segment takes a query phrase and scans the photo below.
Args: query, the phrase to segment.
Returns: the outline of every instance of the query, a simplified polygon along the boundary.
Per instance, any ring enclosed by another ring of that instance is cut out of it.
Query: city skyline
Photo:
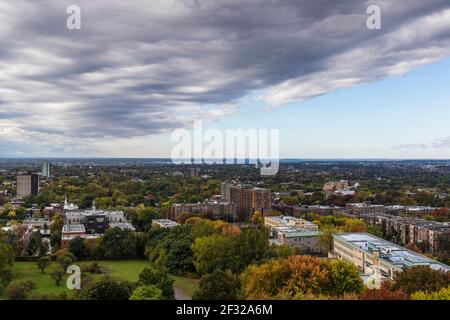
[[[81,30],[67,30],[66,25],[68,1],[31,3],[24,1],[1,5],[0,46],[0,157],[34,157],[47,158],[70,157],[169,158],[174,144],[170,139],[171,132],[178,128],[191,128],[194,120],[203,120],[206,128],[229,129],[280,129],[280,157],[306,159],[450,159],[450,133],[448,129],[450,94],[447,89],[450,77],[450,3],[442,0],[424,2],[412,0],[405,6],[388,0],[380,2],[382,27],[379,31],[366,29],[367,4],[354,0],[340,5],[331,0],[316,4],[287,0],[275,5],[268,0],[245,4],[233,1],[207,3],[200,1],[139,1],[125,5],[116,0],[100,5],[78,0],[81,11]]]

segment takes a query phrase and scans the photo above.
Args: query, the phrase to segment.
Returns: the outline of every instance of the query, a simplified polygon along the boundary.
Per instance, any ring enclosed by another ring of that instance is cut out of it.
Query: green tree
[[[259,263],[265,259],[269,249],[269,232],[265,227],[260,229],[248,229],[243,231],[231,241],[232,247],[232,251],[231,255],[228,259],[234,261],[234,267],[233,271],[240,272],[245,269],[248,265]]]
[[[40,233],[39,231],[35,231],[33,232],[32,232],[29,238],[29,242],[27,248],[27,253],[29,256],[33,256],[37,254],[41,245],[42,238]]]
[[[163,291],[154,285],[148,285],[146,286],[140,286],[135,289],[132,293],[129,299],[130,300],[160,300],[164,299],[162,292]]]
[[[14,261],[14,251],[12,247],[8,242],[8,236],[0,229],[0,293],[4,289],[12,277],[12,269]]]
[[[122,281],[110,278],[106,276],[99,280],[100,281],[95,282],[82,292],[82,297],[87,300],[128,300],[130,297],[132,292],[133,286],[130,282]]]
[[[194,255],[194,264],[198,273],[202,274],[211,273],[218,269],[221,270],[232,269],[234,265],[234,262],[232,254],[233,242],[229,238],[218,234],[197,238],[192,246],[192,250]]]
[[[238,278],[229,270],[225,271],[220,270],[216,270],[211,274],[204,275],[201,279],[199,284],[199,288],[194,294],[192,298],[194,300],[235,300],[239,299],[240,286],[240,282]]]
[[[343,261],[336,260],[331,262],[330,273],[330,285],[329,292],[331,295],[340,296],[344,295],[346,293],[352,293],[359,294],[363,291],[364,287],[363,281],[362,281],[357,268],[353,265]]]
[[[84,259],[88,257],[89,255],[89,248],[88,248],[84,239],[80,237],[75,237],[74,239],[70,241],[69,246],[69,251],[78,259]]]
[[[193,235],[189,226],[184,225],[172,229],[168,232],[157,236],[157,241],[149,241],[146,249],[147,255],[151,261],[155,263],[159,267],[166,268],[170,273],[180,275],[185,275],[196,271],[193,264],[193,253],[191,247],[193,240]]]
[[[43,256],[38,259],[37,264],[38,269],[41,270],[42,273],[45,273],[45,269],[51,264],[51,258],[48,256]]]
[[[150,268],[146,268],[139,274],[139,278],[137,284],[139,286],[144,286],[153,285],[160,289],[165,300],[166,299],[173,299],[175,298],[174,294],[173,285],[174,280],[171,277],[169,273],[161,269]]]
[[[51,278],[53,278],[54,279],[57,286],[59,286],[65,274],[65,270],[60,264],[56,264],[52,266],[51,265],[50,274]]]

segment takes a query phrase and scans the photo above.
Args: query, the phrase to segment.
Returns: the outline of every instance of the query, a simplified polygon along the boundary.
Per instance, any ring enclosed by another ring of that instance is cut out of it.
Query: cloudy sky
[[[280,130],[281,157],[317,158],[450,158],[450,2],[446,0],[382,0],[378,1],[294,0],[191,0],[103,1],[5,0],[0,2],[0,156],[36,156],[49,157],[72,156],[167,157],[173,145],[169,136],[174,129],[191,127],[194,120],[203,120],[206,126],[219,129],[236,128],[272,128]],[[366,9],[371,3],[381,7],[381,30],[368,30]],[[81,8],[81,30],[68,30],[66,8],[73,3]]]

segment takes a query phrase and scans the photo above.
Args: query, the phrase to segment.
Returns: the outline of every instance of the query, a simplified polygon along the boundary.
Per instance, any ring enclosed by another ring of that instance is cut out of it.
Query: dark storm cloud
[[[354,85],[400,75],[424,64],[433,62],[450,55],[450,2],[446,0],[368,1],[304,0],[194,1],[75,1],[82,8],[82,30],[76,31],[66,29],[66,9],[73,1],[19,1],[0,4],[0,123],[4,136],[27,136],[27,132],[40,132],[63,139],[86,138],[128,138],[154,134],[185,126],[195,119],[213,120],[234,111],[239,99],[256,91],[268,105],[276,106],[305,99]],[[366,28],[366,9],[369,4],[379,4],[382,10],[382,30],[373,31]]]

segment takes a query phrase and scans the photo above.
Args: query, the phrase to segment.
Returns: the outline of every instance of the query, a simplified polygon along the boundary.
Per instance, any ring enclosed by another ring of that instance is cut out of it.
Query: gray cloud
[[[450,148],[450,136],[447,137],[439,139],[436,139],[432,144],[433,147],[441,149],[442,148]]]
[[[66,30],[66,7],[74,1],[18,1],[0,4],[0,125],[1,139],[34,139],[37,134],[53,142],[74,143],[80,139],[141,137],[188,125],[195,119],[213,120],[232,113],[238,108],[239,99],[256,91],[268,105],[276,106],[309,98],[347,87],[403,74],[421,65],[433,62],[450,55],[450,3],[446,0],[408,0],[404,1],[382,0],[376,2],[321,0],[294,0],[204,1],[200,0],[170,1],[75,1],[82,9],[82,31]],[[366,29],[366,9],[369,3],[378,3],[382,9],[382,30],[374,31]]]

